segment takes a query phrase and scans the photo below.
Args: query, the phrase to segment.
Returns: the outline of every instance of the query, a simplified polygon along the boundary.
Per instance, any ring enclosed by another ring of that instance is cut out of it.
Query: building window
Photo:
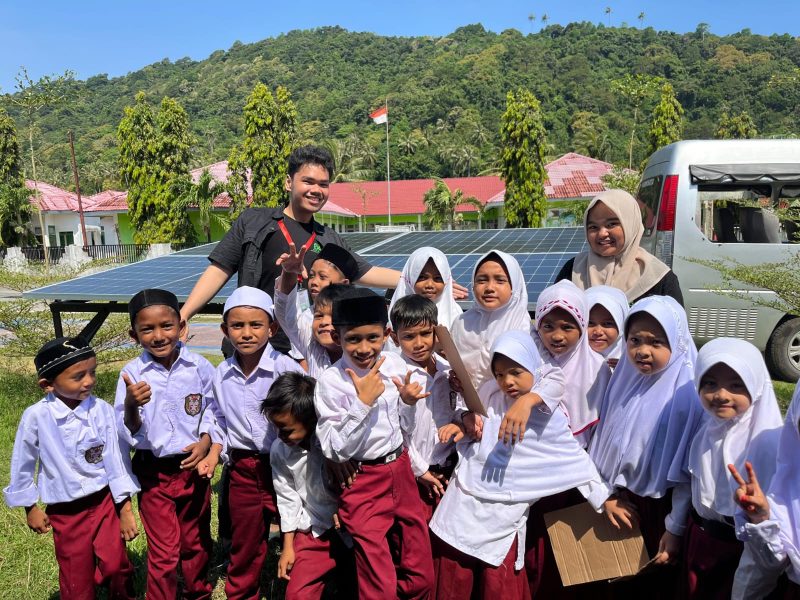
[[[100,237],[101,245],[106,245],[106,238],[105,227],[101,225],[100,230]]]
[[[57,246],[57,239],[55,226],[51,225],[48,225],[48,244],[51,246]]]
[[[59,232],[59,238],[60,246],[68,246],[74,244],[74,237],[73,232],[69,231],[65,232]]]

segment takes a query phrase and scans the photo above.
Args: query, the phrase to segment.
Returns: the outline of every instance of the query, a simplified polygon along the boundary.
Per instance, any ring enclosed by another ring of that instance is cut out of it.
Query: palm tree
[[[645,19],[645,12],[641,11],[643,12],[640,12],[637,18],[640,24],[640,28],[644,27],[643,26],[643,23]]]
[[[488,131],[481,123],[477,122],[473,125],[470,137],[471,141],[478,146],[483,146],[488,142],[490,138]]]
[[[470,196],[464,196],[462,190],[456,189],[453,193],[442,179],[436,177],[434,186],[424,196],[425,210],[424,217],[434,230],[441,230],[443,225],[446,225],[448,230],[452,230],[457,219],[456,212],[457,207],[462,204],[469,204],[477,207],[482,212],[483,206],[477,198]]]
[[[401,152],[406,155],[412,155],[416,152],[419,142],[418,138],[413,134],[415,133],[411,132],[403,135],[402,134],[398,140],[397,145]]]
[[[458,149],[454,157],[454,161],[456,168],[460,170],[462,174],[466,171],[467,177],[471,176],[471,165],[481,158],[478,151],[475,147],[468,144],[465,144]]]
[[[533,23],[535,22],[536,16],[535,14],[531,13],[528,15],[528,19],[531,27],[531,33],[533,30]]]
[[[358,145],[352,138],[347,140],[333,139],[327,141],[324,145],[331,153],[334,163],[334,176],[330,183],[360,181],[370,178],[371,170],[366,164],[365,154],[361,151],[366,149],[367,145],[363,144],[358,140]]]
[[[547,28],[546,27],[549,20],[549,17],[546,13],[542,15],[541,20],[543,27]]]
[[[610,6],[606,6],[604,12],[608,18],[608,25],[610,28],[611,23],[611,19],[612,9]]]
[[[702,22],[697,25],[696,33],[701,35],[701,41],[705,41],[704,40],[705,35],[711,30],[709,24],[705,22]]]
[[[214,180],[208,169],[203,169],[198,182],[194,183],[190,180],[184,180],[180,182],[179,202],[184,209],[196,208],[198,212],[199,222],[208,243],[212,242],[211,233],[212,222],[217,223],[223,230],[230,229],[231,221],[227,215],[213,211],[214,198],[225,191],[223,185]]]
[[[30,243],[32,236],[26,226],[34,209],[30,201],[32,194],[31,190],[21,185],[13,185],[5,183],[0,185],[0,246],[8,247]]]

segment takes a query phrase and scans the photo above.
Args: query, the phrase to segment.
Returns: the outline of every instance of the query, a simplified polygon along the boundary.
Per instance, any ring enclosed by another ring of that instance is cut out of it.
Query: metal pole
[[[88,248],[88,242],[86,233],[85,220],[83,211],[78,172],[76,162],[74,147],[73,133],[70,130],[68,134],[71,153],[72,166],[76,189],[80,224],[83,243],[82,245],[84,249]]]
[[[387,115],[386,126],[387,160],[386,159],[387,169],[387,187],[388,209],[388,224],[392,226],[391,203],[390,169],[390,159],[389,130],[388,105],[388,96],[386,102]]]

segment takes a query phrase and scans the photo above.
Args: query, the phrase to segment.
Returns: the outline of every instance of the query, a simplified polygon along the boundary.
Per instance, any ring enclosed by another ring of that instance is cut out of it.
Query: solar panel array
[[[455,281],[469,287],[475,265],[480,256],[493,249],[500,250],[513,255],[521,266],[527,286],[531,311],[540,292],[551,283],[564,263],[587,247],[583,228],[550,228],[546,229],[517,229],[395,233],[359,233],[341,234],[353,250],[360,253],[373,265],[401,270],[410,254],[419,247],[430,246],[437,248],[447,255]],[[216,244],[206,244],[165,256],[127,265],[26,292],[25,297],[53,300],[93,300],[126,302],[138,291],[144,288],[157,287],[170,290],[182,301],[187,298],[197,280],[209,264],[206,257]],[[234,276],[216,296],[215,301],[222,302],[232,293],[237,284]]]

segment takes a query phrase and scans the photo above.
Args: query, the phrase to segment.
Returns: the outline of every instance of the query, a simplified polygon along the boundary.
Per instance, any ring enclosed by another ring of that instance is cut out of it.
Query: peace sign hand
[[[372,406],[386,389],[379,372],[380,367],[386,359],[382,355],[364,377],[360,377],[351,369],[348,368],[344,370],[350,377],[356,389],[358,398],[368,406]]]
[[[276,264],[282,267],[285,272],[293,273],[302,276],[305,280],[308,276],[304,263],[304,261],[307,250],[303,245],[298,253],[295,245],[292,241],[289,245],[289,253],[284,253],[276,260]]]
[[[411,382],[411,371],[407,371],[405,378],[402,382],[399,377],[393,377],[393,381],[400,395],[402,401],[408,405],[415,405],[418,400],[425,398],[431,395],[430,392],[423,392],[422,388],[418,382]]]
[[[734,479],[739,485],[738,489],[734,492],[734,499],[744,511],[749,521],[757,524],[769,519],[769,503],[758,482],[755,471],[751,463],[747,460],[745,467],[747,472],[748,480],[744,480],[733,464],[729,464],[728,468]]]

